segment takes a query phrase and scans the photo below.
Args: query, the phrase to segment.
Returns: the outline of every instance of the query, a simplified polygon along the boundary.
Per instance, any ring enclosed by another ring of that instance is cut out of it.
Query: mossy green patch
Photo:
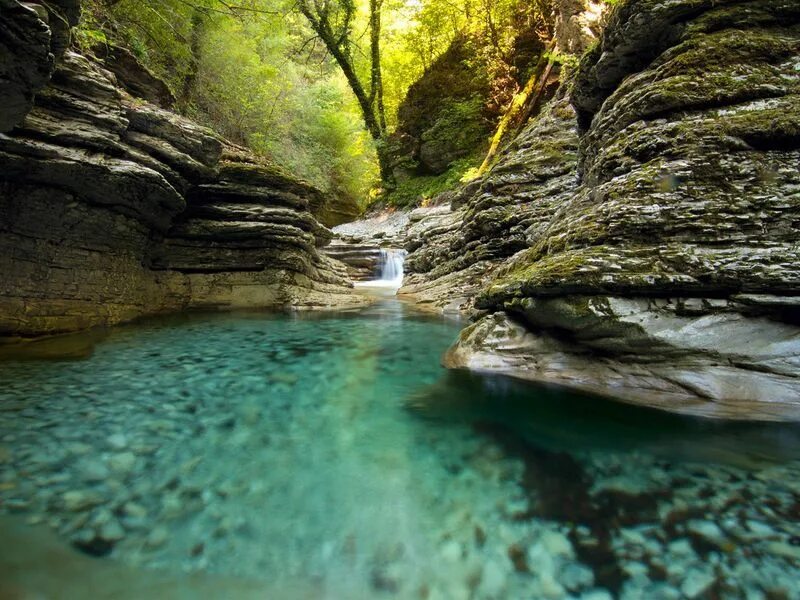
[[[475,155],[454,161],[446,172],[440,175],[432,175],[409,177],[398,182],[396,186],[386,197],[386,201],[390,206],[405,207],[416,206],[426,203],[443,192],[454,189],[459,185],[465,173],[479,165],[481,161],[481,155]]]

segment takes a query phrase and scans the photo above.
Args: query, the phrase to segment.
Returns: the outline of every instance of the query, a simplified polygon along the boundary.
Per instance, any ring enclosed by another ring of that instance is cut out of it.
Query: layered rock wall
[[[3,30],[16,27],[18,38],[6,48],[25,40],[23,47],[46,44],[44,78],[57,60],[50,83],[28,76],[20,54],[11,57],[20,77],[10,82],[23,89],[16,96],[33,102],[31,109],[16,102],[0,142],[0,337],[24,337],[72,331],[96,325],[117,323],[142,315],[194,307],[321,307],[354,302],[342,267],[316,251],[332,237],[310,212],[324,198],[318,190],[226,143],[209,130],[125,92],[114,76],[96,61],[59,47],[65,44],[50,24],[58,15],[20,5],[3,14]]]
[[[552,140],[568,139],[568,126],[537,134],[526,157],[522,146],[510,151],[486,180],[463,192],[459,236],[445,236],[445,246],[462,249],[457,261],[433,259],[438,237],[424,242],[409,259],[409,266],[428,273],[427,286],[484,259],[490,266],[479,274],[476,307],[492,313],[467,330],[447,358],[449,366],[494,369],[537,381],[555,382],[637,403],[711,416],[772,419],[800,417],[800,283],[798,231],[800,213],[800,5],[798,1],[627,0],[614,11],[600,43],[583,58],[570,94],[575,116],[559,111],[575,133],[562,159],[553,156],[552,176],[543,178],[536,153],[546,151]],[[493,184],[515,159],[521,162],[512,187]],[[558,104],[527,128],[526,136],[543,126],[558,109]],[[502,202],[505,188],[530,199],[526,204]]]

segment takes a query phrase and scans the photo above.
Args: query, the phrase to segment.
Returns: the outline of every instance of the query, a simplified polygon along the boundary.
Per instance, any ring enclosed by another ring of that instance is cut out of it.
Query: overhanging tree
[[[387,132],[383,94],[380,41],[381,33],[381,13],[383,0],[369,0],[370,59],[369,80],[367,85],[359,76],[354,58],[353,25],[356,9],[354,0],[298,0],[299,11],[305,16],[314,32],[321,40],[342,71],[359,105],[367,131],[375,141],[381,177],[384,186],[392,187],[394,183],[393,173],[390,165],[386,146]]]

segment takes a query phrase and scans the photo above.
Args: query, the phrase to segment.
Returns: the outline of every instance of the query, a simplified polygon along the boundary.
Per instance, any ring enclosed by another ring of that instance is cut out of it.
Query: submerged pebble
[[[558,396],[547,412],[531,416],[516,407],[548,402],[545,397],[505,381],[445,378],[438,359],[459,329],[452,323],[406,315],[394,304],[360,317],[204,317],[177,324],[152,324],[120,329],[83,362],[0,364],[0,401],[26,401],[24,410],[0,415],[0,512],[25,512],[28,523],[45,523],[81,551],[147,569],[209,572],[238,577],[321,582],[331,597],[461,598],[479,600],[513,598],[605,600],[701,598],[729,584],[746,591],[746,597],[800,597],[800,462],[790,458],[759,467],[680,459],[675,455],[707,443],[704,435],[648,452],[648,420],[636,424],[646,433],[629,443],[611,419],[581,431],[568,409],[571,397]]]

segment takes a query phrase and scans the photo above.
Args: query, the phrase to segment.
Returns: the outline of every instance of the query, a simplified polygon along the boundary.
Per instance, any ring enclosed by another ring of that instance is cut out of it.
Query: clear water
[[[723,425],[665,415],[503,379],[444,372],[438,360],[462,325],[416,313],[394,298],[359,312],[329,315],[199,315],[119,327],[94,346],[73,346],[73,360],[3,361],[0,370],[0,510],[53,529],[63,541],[100,561],[115,561],[147,572],[202,573],[268,582],[281,598],[800,598],[800,430],[790,425]]]

